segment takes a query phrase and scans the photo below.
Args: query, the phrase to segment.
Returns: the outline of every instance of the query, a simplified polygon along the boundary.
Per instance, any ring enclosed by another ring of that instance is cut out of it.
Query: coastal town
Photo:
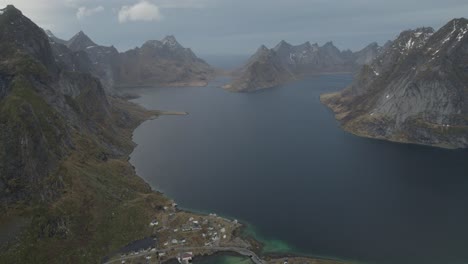
[[[242,238],[238,235],[238,231],[244,226],[237,220],[230,220],[213,213],[206,215],[200,215],[178,209],[177,204],[171,200],[169,204],[163,207],[163,213],[158,212],[152,221],[147,224],[150,231],[149,237],[131,244],[126,247],[119,252],[103,261],[104,264],[154,264],[165,263],[171,261],[185,264],[190,263],[198,257],[207,256],[222,252],[244,256],[250,259],[253,264],[297,264],[301,263],[326,264],[343,264],[345,263],[332,260],[323,260],[295,257],[291,258],[283,257],[267,257],[263,258],[259,256],[258,249],[250,243],[248,239]]]
[[[151,239],[146,239],[146,243],[134,247],[130,246],[109,259],[106,263],[163,263],[172,259],[177,259],[179,263],[190,263],[195,256],[208,255],[223,251],[237,252],[238,254],[250,256],[256,254],[247,249],[251,247],[249,243],[233,235],[235,230],[242,226],[237,220],[230,220],[220,217],[215,214],[203,215],[198,215],[177,209],[177,203],[173,203],[163,207],[163,213],[158,213],[148,225],[151,231]]]

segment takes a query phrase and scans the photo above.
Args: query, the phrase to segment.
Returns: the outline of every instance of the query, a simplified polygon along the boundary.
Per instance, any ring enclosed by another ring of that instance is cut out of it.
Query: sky
[[[113,45],[122,51],[139,46],[147,40],[161,39],[168,35],[174,35],[183,46],[192,48],[197,54],[216,55],[241,55],[252,54],[262,44],[272,47],[283,39],[292,44],[298,44],[308,41],[321,45],[330,40],[341,49],[359,50],[374,41],[382,44],[390,39],[394,39],[402,30],[426,26],[439,28],[453,18],[468,16],[468,0],[285,0],[0,0],[0,7],[13,4],[41,27],[51,30],[57,37],[68,39],[81,30],[99,44],[108,46]]]

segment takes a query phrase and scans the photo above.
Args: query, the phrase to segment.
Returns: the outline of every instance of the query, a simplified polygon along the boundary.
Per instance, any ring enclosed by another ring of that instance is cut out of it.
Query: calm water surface
[[[137,102],[150,109],[189,111],[189,116],[165,116],[143,124],[134,132],[134,139],[138,146],[130,158],[138,173],[155,188],[164,192],[185,208],[206,212],[212,212],[246,221],[252,225],[251,232],[268,242],[271,250],[283,250],[321,256],[327,256],[367,263],[404,263],[449,264],[468,263],[468,152],[445,150],[421,146],[398,144],[356,137],[341,130],[330,111],[319,102],[319,94],[343,89],[353,78],[347,74],[312,78],[284,86],[251,94],[228,93],[216,87],[222,79],[205,88],[170,88],[136,89],[142,96]]]

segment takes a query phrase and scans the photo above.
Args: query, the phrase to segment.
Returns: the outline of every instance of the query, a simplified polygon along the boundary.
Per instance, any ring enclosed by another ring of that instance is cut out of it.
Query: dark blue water
[[[244,220],[253,225],[261,236],[267,239],[284,241],[296,252],[354,260],[367,263],[404,263],[449,264],[468,263],[468,152],[392,143],[356,137],[341,130],[330,111],[319,102],[319,94],[343,89],[353,78],[348,75],[316,77],[281,87],[250,94],[228,93],[216,87],[195,88],[137,89],[142,96],[137,102],[150,109],[189,111],[189,116],[166,116],[144,123],[135,131],[134,139],[139,145],[130,159],[139,174],[155,188],[164,192],[185,208],[217,213]]]
[[[201,55],[201,58],[205,60],[207,63],[216,68],[226,70],[234,70],[240,67],[238,66],[240,65],[244,65],[248,60],[251,55]]]

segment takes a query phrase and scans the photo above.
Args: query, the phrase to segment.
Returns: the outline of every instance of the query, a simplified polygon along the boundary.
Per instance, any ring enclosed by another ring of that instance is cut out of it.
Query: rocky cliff
[[[407,142],[453,148],[463,148],[468,146],[468,103],[467,98],[468,84],[468,20],[462,18],[453,20],[436,32],[431,28],[421,28],[402,32],[397,39],[387,45],[380,56],[373,60],[371,64],[363,67],[350,87],[339,93],[321,96],[322,101],[336,112],[338,118],[345,129],[358,135],[401,142]]]
[[[47,34],[12,5],[0,10],[0,212],[0,263],[98,263],[101,257],[143,236],[156,208],[168,200],[153,191],[136,175],[127,161],[129,153],[132,149],[131,132],[134,127],[154,113],[150,113],[117,98],[106,96],[100,81],[80,65],[88,65],[85,59],[78,58],[82,51],[72,51],[62,44],[55,42],[51,44]]]
[[[372,44],[361,51],[354,53],[350,51],[340,51],[331,41],[322,46],[308,42],[295,46],[290,44],[283,40],[277,45],[273,49],[269,49],[263,46],[251,57],[247,64],[234,73],[234,82],[224,87],[230,91],[243,92],[247,92],[279,85],[289,81],[294,80],[313,75],[329,73],[352,72],[356,71],[361,66],[370,62],[376,56],[380,53],[381,49],[376,43]]]

